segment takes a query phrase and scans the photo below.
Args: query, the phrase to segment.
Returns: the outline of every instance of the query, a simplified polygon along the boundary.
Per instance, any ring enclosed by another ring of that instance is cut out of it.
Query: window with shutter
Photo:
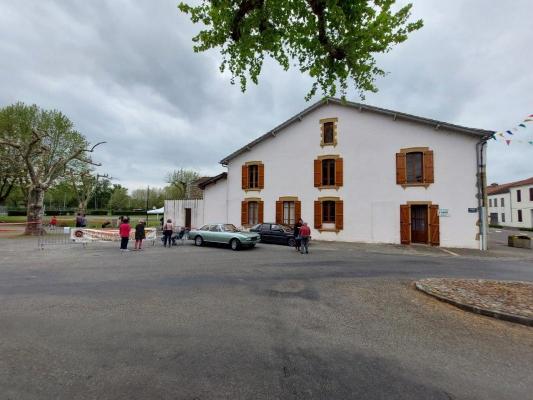
[[[322,223],[335,223],[335,208],[336,202],[334,201],[323,201],[322,204]]]
[[[337,232],[343,229],[343,201],[337,197],[321,197],[315,203],[315,228],[319,229],[322,231],[333,231]],[[318,220],[320,224],[316,224]]]
[[[343,201],[338,199],[335,203],[335,224],[336,230],[342,230],[343,228]]]
[[[250,189],[254,189],[259,188],[259,169],[258,165],[249,165],[248,168],[248,188]]]
[[[248,208],[248,219],[247,224],[250,225],[254,225],[259,223],[259,206],[258,202],[254,201],[249,201],[247,202]]]
[[[294,225],[295,221],[295,202],[293,201],[284,201],[283,204],[283,211],[282,224],[289,225]]]
[[[434,182],[434,172],[433,151],[425,147],[413,148],[401,149],[399,153],[396,153],[396,182],[404,187],[409,186],[428,186]]]

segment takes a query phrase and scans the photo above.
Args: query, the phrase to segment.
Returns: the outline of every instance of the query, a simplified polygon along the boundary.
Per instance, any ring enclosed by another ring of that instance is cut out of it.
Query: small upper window
[[[504,200],[503,196],[500,200],[500,206],[503,207],[504,207]],[[496,200],[497,202],[497,199]]]
[[[324,144],[334,144],[334,122],[325,122],[323,125],[323,140]]]
[[[518,222],[523,222],[522,214],[522,210],[517,210]]]
[[[248,184],[249,188],[258,188],[259,186],[259,166],[257,165],[249,165],[248,170]]]
[[[406,158],[406,177],[407,183],[423,183],[423,152],[410,152],[412,153],[407,153]]]
[[[335,184],[335,160],[333,159],[326,159],[322,160],[322,185],[325,186],[334,186]]]
[[[517,202],[521,202],[521,190],[517,190],[516,192]]]

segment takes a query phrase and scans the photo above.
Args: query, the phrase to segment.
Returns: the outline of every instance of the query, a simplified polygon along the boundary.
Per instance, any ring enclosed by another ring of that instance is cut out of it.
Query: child
[[[119,232],[121,239],[121,251],[130,251],[127,249],[131,227],[129,224],[129,220],[128,218],[124,218],[119,228]]]
[[[144,238],[145,240],[145,221],[141,218],[135,228],[135,241],[136,239],[135,245],[135,249],[133,250],[143,250],[142,247],[142,242]]]

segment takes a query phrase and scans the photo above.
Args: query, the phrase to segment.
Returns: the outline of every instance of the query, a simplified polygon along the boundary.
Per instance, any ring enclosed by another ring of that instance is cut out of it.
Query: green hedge
[[[26,216],[27,212],[26,210],[8,210],[7,213],[8,216]]]
[[[533,232],[533,228],[519,228],[520,231],[529,231]]]

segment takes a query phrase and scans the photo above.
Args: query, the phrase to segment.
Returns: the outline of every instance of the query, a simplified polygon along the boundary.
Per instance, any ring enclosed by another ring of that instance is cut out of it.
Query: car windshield
[[[228,232],[239,232],[239,230],[232,224],[223,224],[222,227],[223,231]]]

